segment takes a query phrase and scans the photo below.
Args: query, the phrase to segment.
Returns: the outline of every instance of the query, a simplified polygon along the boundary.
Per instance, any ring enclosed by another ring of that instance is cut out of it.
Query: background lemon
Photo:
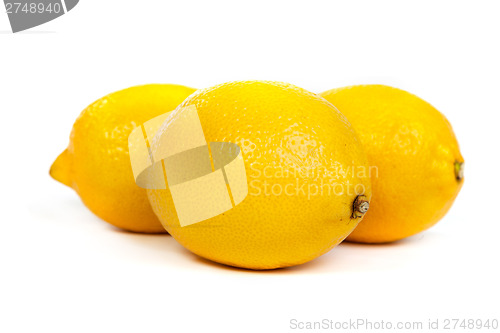
[[[335,172],[352,168],[368,168],[367,160],[357,136],[344,116],[322,97],[289,84],[273,82],[249,81],[228,83],[198,91],[180,105],[163,126],[167,126],[183,118],[188,107],[196,107],[207,142],[230,142],[238,144],[242,150],[249,190],[247,197],[239,204],[222,214],[192,225],[181,227],[172,200],[169,190],[148,190],[148,195],[153,208],[170,234],[185,247],[198,255],[224,264],[254,269],[270,269],[301,264],[323,254],[338,244],[351,232],[361,219],[362,213],[353,210],[354,205],[359,210],[358,204],[363,202],[356,192],[355,185],[360,194],[365,189],[365,201],[369,201],[371,192],[368,174]],[[159,148],[153,141],[152,152]],[[332,188],[334,183],[338,185],[334,192]],[[358,196],[359,202],[353,204]]]
[[[110,94],[98,100],[83,110],[73,126],[68,147],[54,162],[50,170],[50,175],[60,182],[73,188],[79,195],[84,203],[91,211],[104,220],[118,227],[135,232],[158,233],[165,231],[151,209],[145,191],[136,185],[132,174],[128,150],[128,136],[133,129],[149,119],[173,110],[189,95],[195,91],[195,89],[177,85],[163,84],[153,84],[133,87]]]
[[[373,195],[372,206],[362,222],[348,238],[348,240],[371,243],[390,242],[410,236],[429,228],[440,220],[450,208],[463,183],[463,158],[451,126],[445,117],[431,105],[414,95],[402,90],[382,85],[361,85],[330,90],[321,94],[325,98],[334,104],[350,121],[359,135],[367,153],[370,165],[378,167],[378,177],[372,174]]]

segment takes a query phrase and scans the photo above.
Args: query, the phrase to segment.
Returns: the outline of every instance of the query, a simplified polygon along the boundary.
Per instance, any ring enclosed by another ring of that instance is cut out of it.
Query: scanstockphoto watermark
[[[453,331],[460,330],[465,332],[473,330],[484,330],[497,331],[499,328],[499,320],[496,318],[430,318],[425,320],[409,321],[374,320],[363,318],[351,319],[342,321],[329,319],[323,319],[316,321],[302,321],[294,318],[289,320],[289,329],[294,330],[316,330],[314,331],[325,330],[350,331],[357,330],[363,331],[384,330],[400,330],[417,331],[448,330]]]
[[[315,196],[346,195],[363,195],[366,191],[365,184],[354,180],[362,180],[368,177],[372,179],[378,177],[379,174],[377,166],[344,165],[335,161],[331,166],[299,166],[289,167],[268,165],[264,166],[259,163],[255,163],[250,166],[250,171],[248,175],[249,191],[249,196],[279,196],[283,195],[290,196],[304,196],[310,199]]]
[[[379,330],[392,329],[421,330],[425,327],[422,321],[399,321],[395,322],[383,320],[373,320],[363,319],[351,319],[344,321],[338,321],[330,319],[324,319],[317,321],[302,321],[295,319],[290,319],[289,328],[293,330],[347,330],[345,331],[353,330]]]
[[[7,14],[13,33],[20,32],[43,24],[53,20],[65,14],[74,8],[78,4],[79,0],[4,0],[5,12]]]

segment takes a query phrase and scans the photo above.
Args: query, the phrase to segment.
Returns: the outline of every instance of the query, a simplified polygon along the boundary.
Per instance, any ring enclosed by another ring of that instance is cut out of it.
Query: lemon
[[[133,87],[110,94],[94,102],[81,112],[73,127],[68,148],[56,159],[50,170],[50,175],[58,181],[74,189],[88,208],[105,221],[120,228],[135,232],[160,233],[165,231],[150,207],[145,190],[140,188],[135,184],[131,169],[128,148],[128,136],[133,129],[149,119],[174,109],[189,95],[196,90],[179,85],[163,84],[152,84]]]
[[[160,133],[186,118],[189,110],[196,110],[207,142],[230,142],[240,146],[245,169],[248,193],[242,201],[225,212],[194,224],[181,226],[173,199],[171,189],[149,189],[148,194],[153,209],[168,232],[182,245],[199,256],[227,265],[252,269],[271,269],[302,264],[324,254],[342,241],[357,225],[368,208],[371,192],[367,159],[360,142],[348,121],[334,106],[318,95],[286,83],[259,81],[247,81],[227,83],[198,91],[183,102],[170,116],[160,129]],[[162,148],[156,139],[151,146],[153,155]]]
[[[348,238],[348,240],[367,243],[376,243],[396,241],[415,234],[427,229],[439,221],[449,210],[463,184],[463,172],[464,160],[460,152],[458,143],[451,126],[447,119],[431,105],[418,97],[403,90],[381,85],[361,85],[330,90],[320,94],[337,107],[350,121],[359,135],[367,153],[371,165],[377,167],[378,175],[372,175],[373,196],[372,207],[362,222]]]

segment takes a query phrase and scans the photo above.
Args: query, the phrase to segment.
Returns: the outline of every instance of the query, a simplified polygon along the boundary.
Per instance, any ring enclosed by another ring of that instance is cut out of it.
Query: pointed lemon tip
[[[72,187],[72,181],[70,175],[70,157],[68,152],[66,148],[60,155],[59,155],[53,163],[50,169],[49,173],[52,178],[61,183],[67,186]]]

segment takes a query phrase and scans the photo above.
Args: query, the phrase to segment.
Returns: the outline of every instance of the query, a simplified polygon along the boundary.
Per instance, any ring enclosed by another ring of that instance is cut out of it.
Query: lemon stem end
[[[464,177],[464,162],[460,162],[456,161],[454,165],[455,169],[455,176],[457,181],[461,181]]]
[[[352,218],[357,218],[361,217],[368,211],[370,206],[368,201],[364,195],[358,195],[355,199],[353,203],[353,209]]]

